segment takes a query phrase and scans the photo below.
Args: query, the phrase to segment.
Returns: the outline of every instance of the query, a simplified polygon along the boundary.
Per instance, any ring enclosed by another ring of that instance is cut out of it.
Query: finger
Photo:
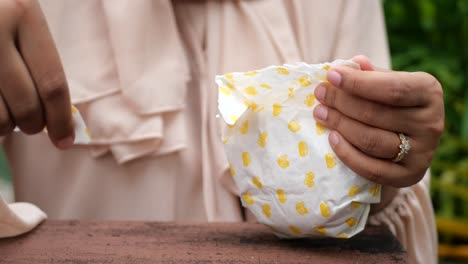
[[[0,136],[5,136],[11,133],[15,127],[13,120],[9,111],[6,105],[2,96],[0,96]]]
[[[374,68],[368,57],[367,57],[363,55],[358,55],[354,57],[351,60],[359,64],[361,70],[366,71],[370,71],[374,70]]]
[[[50,139],[59,147],[64,148],[71,146],[74,140],[74,134],[70,98],[67,83],[60,59],[46,22],[37,1],[32,1],[30,9],[35,11],[28,12],[19,25],[18,36],[19,47],[21,52],[35,83],[40,98],[44,108],[46,123]]]
[[[373,65],[368,57],[363,55],[358,55],[354,57],[351,60],[359,64],[360,65],[360,69],[364,71],[373,71],[390,72],[391,70]]]
[[[413,113],[417,111],[417,109],[396,107],[381,104],[359,97],[347,93],[342,90],[325,83],[323,83],[317,86],[314,93],[317,100],[321,103],[337,110],[351,118],[368,125],[390,131],[409,133],[414,131],[412,124],[417,123],[413,119]]]
[[[412,180],[407,169],[405,167],[393,162],[370,157],[357,149],[353,146],[336,131],[332,131],[329,136],[329,140],[333,150],[340,160],[345,164],[353,171],[360,176],[377,183],[385,185],[390,185],[396,187],[404,187],[413,184]]]
[[[336,110],[319,104],[314,110],[314,116],[320,124],[332,130],[336,130],[348,141],[363,152],[371,156],[378,158],[392,159],[396,156],[399,150],[398,145],[399,147],[400,142],[398,134],[377,128],[371,127],[360,122],[352,119],[342,114]]]
[[[411,172],[410,179],[408,179],[406,183],[408,187],[409,186],[415,184],[421,180],[426,172],[429,168],[435,153],[435,149],[427,148],[427,145],[422,146],[422,144],[416,144],[417,142],[411,138],[408,138],[409,142],[410,142],[411,148],[406,156],[402,160],[397,163],[407,168]]]
[[[2,59],[0,63],[0,77],[1,83],[0,92],[5,103],[6,113],[1,115],[5,122],[5,129],[9,131],[9,116],[7,117],[8,111],[10,112],[14,123],[24,132],[30,134],[38,133],[43,130],[45,124],[42,107],[33,82],[26,67],[23,62],[21,57],[12,43],[8,44],[4,43],[0,49],[0,56]]]
[[[327,76],[328,81],[334,86],[339,88],[353,95],[384,104],[395,106],[404,106],[408,107],[415,106],[422,106],[430,103],[430,94],[423,89],[434,85],[429,83],[435,79],[428,80],[424,73],[395,72],[363,71],[354,69],[350,67],[342,66],[337,66],[328,71]]]

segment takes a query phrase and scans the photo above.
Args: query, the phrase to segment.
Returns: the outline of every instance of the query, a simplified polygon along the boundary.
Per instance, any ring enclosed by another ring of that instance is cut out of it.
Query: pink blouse
[[[246,221],[229,171],[220,136],[220,122],[217,118],[217,91],[213,79],[216,74],[260,68],[267,65],[301,61],[316,63],[365,54],[378,66],[390,67],[386,35],[380,2],[373,0],[295,0],[242,1],[98,0],[77,1],[71,0],[40,0],[62,59],[69,83],[73,102],[80,110],[91,132],[92,144],[88,146],[76,146],[65,152],[54,148],[45,135],[27,136],[18,133],[5,138],[4,145],[12,170],[16,200],[29,203],[7,204],[0,198],[0,237],[12,236],[29,231],[46,216],[33,203],[54,219],[90,219],[180,221]],[[411,263],[437,263],[437,239],[432,208],[428,192],[429,175],[424,180],[414,186],[401,189],[388,206],[370,217],[369,223],[387,225],[407,249]]]

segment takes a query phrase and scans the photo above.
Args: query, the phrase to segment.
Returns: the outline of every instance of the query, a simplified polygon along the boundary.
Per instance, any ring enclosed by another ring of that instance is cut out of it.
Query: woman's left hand
[[[315,96],[321,104],[315,108],[314,115],[318,122],[332,130],[329,137],[330,144],[338,157],[351,169],[359,175],[377,183],[398,187],[410,186],[420,181],[429,167],[437,147],[444,128],[444,114],[443,93],[440,83],[432,75],[421,72],[376,71],[365,56],[358,56],[352,59],[361,66],[361,71],[345,66],[341,66],[330,69],[327,75],[329,83],[324,83],[318,86],[315,91]],[[400,139],[398,133],[403,133],[408,137],[411,148],[408,154],[399,162],[392,162],[399,152]]]

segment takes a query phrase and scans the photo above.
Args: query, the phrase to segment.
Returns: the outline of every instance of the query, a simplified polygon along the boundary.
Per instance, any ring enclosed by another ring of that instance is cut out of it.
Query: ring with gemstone
[[[398,162],[405,158],[406,154],[407,155],[411,148],[408,138],[406,135],[402,133],[398,133],[399,139],[400,139],[399,152],[395,158],[394,157],[393,162]]]

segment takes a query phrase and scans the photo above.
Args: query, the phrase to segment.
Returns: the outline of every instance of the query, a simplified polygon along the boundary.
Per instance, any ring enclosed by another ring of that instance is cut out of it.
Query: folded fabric
[[[142,157],[164,155],[182,150],[187,144],[185,111],[187,86],[190,76],[189,65],[177,23],[171,0],[142,0],[136,1],[114,0],[60,1],[52,0],[39,0],[46,17],[62,61],[68,81],[72,103],[78,107],[92,135],[92,141],[84,146],[94,158],[111,154],[120,165]]]
[[[371,203],[380,202],[380,186],[357,175],[336,157],[328,141],[328,130],[315,121],[312,111],[318,103],[314,96],[314,89],[320,82],[326,82],[327,69],[335,65],[344,65],[359,68],[359,66],[351,61],[338,60],[332,63],[311,65],[303,63],[294,65],[272,66],[260,70],[232,73],[215,77],[219,88],[219,110],[226,124],[223,135],[227,157],[231,165],[231,173],[240,192],[242,204],[250,210],[260,222],[271,227],[276,235],[284,238],[318,236],[349,238],[363,230],[369,213]]]
[[[22,234],[30,231],[44,220],[47,218],[46,214],[37,207],[32,204],[26,203],[17,203],[7,204],[0,194],[0,238],[10,237]]]
[[[48,217],[44,212],[34,205],[29,203],[15,203],[7,204],[7,203],[0,194],[0,238],[10,237],[22,234],[30,231],[44,220]],[[74,124],[75,138],[74,144],[88,144],[91,138],[87,127],[82,118],[80,113],[76,107],[72,106],[71,112]],[[15,127],[15,131],[19,132],[19,129]],[[47,128],[43,131],[47,132]]]

